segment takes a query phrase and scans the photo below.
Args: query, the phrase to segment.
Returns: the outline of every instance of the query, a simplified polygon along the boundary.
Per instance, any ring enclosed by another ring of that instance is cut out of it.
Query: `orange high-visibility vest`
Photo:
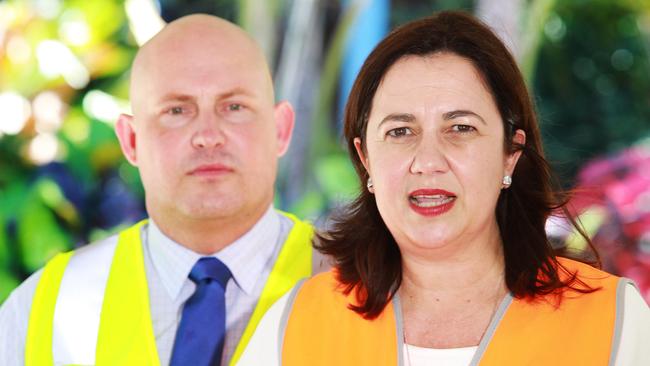
[[[580,279],[590,286],[599,290],[585,295],[571,290],[565,291],[559,306],[555,295],[541,296],[535,299],[518,299],[508,295],[495,314],[478,348],[471,365],[491,366],[515,365],[605,365],[614,363],[619,342],[622,317],[617,315],[617,311],[622,311],[624,287],[629,281],[611,275],[579,262],[559,257],[560,262],[572,272],[577,272]],[[357,302],[353,291],[347,296],[342,293],[333,271],[314,276],[293,293],[293,303],[289,303],[284,319],[281,355],[283,366],[306,365],[314,366],[323,365],[374,365],[403,365],[403,332],[399,299],[395,298],[376,319],[368,320],[348,308],[348,304]]]

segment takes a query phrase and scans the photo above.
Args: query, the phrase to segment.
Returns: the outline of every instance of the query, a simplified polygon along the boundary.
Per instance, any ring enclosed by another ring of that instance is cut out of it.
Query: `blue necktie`
[[[226,265],[214,257],[204,257],[199,259],[190,272],[189,277],[197,286],[196,291],[185,303],[181,320],[175,339],[170,366],[209,366],[220,365],[225,337],[225,321],[226,317],[225,304],[225,286],[232,275]]]

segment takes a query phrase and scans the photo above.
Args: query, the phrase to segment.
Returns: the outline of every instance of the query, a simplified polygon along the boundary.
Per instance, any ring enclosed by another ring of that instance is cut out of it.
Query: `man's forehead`
[[[162,67],[169,66],[191,67],[196,63],[214,62],[235,64],[244,60],[251,60],[266,67],[266,60],[260,47],[244,31],[232,24],[224,21],[217,21],[212,16],[206,23],[201,16],[198,20],[192,21],[188,20],[172,22],[143,46],[138,52],[133,64],[133,72],[137,74],[148,69],[152,66]]]
[[[159,32],[141,47],[138,53],[146,54],[151,50],[156,53],[156,49],[160,47],[173,46],[190,41],[199,44],[221,43],[224,45],[240,45],[255,49],[256,48],[261,50],[254,39],[242,29],[236,25],[218,17],[202,14],[195,14],[180,18],[168,24]]]
[[[144,93],[150,98],[153,91],[158,95],[173,93],[181,95],[194,95],[205,92],[208,88],[210,93],[224,93],[259,94],[261,89],[273,93],[269,70],[261,50],[257,44],[237,26],[211,16],[191,16],[172,23],[141,48],[135,59],[131,75],[131,97],[137,99],[140,94]]]
[[[139,70],[137,74],[132,75],[132,91],[139,89],[148,90],[148,92],[164,93],[173,92],[191,94],[209,91],[215,93],[258,94],[254,91],[271,85],[270,77],[265,71],[264,67],[248,59],[243,59],[239,62],[218,58],[213,58],[203,55],[199,57],[189,57],[172,60],[158,60]]]

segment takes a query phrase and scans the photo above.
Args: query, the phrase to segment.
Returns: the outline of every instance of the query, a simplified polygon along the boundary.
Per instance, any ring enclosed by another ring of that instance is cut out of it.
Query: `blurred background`
[[[129,66],[139,45],[156,33],[165,23],[192,12],[212,13],[244,26],[262,44],[273,70],[278,98],[289,100],[297,110],[297,124],[290,151],[281,161],[276,206],[321,224],[331,210],[350,199],[360,187],[340,139],[342,106],[361,63],[377,42],[393,27],[442,9],[462,9],[479,15],[501,35],[518,59],[537,104],[547,156],[562,179],[563,186],[578,190],[571,206],[600,250],[605,269],[637,281],[646,300],[650,302],[650,0],[163,0],[0,0],[0,303],[23,280],[55,254],[107,236],[146,216],[138,172],[123,159],[112,126],[120,112],[129,112],[128,93]],[[548,233],[578,250],[585,244],[559,219],[548,222]]]

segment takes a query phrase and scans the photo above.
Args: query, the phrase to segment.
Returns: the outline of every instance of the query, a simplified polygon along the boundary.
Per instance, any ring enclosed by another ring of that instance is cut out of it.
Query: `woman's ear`
[[[504,172],[504,176],[512,176],[519,158],[521,157],[522,151],[521,149],[517,149],[517,150],[507,156],[505,162]],[[517,129],[514,134],[512,138],[512,143],[516,145],[525,145],[526,140],[526,136],[525,132],[521,129]]]
[[[360,137],[355,137],[353,141],[354,143],[355,149],[360,160],[364,167],[368,173],[369,176],[370,174],[369,163],[365,155],[362,142]]]

